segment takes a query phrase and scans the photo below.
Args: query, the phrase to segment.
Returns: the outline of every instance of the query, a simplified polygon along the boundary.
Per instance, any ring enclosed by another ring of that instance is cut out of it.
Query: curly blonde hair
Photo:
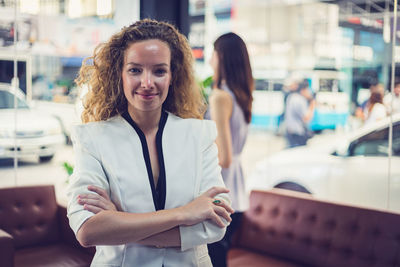
[[[84,99],[84,110],[82,114],[82,122],[101,121],[106,120],[118,114],[124,113],[127,109],[127,101],[123,91],[122,80],[122,69],[124,62],[124,54],[127,48],[133,43],[146,40],[155,39],[161,40],[169,46],[171,53],[171,69],[172,77],[171,86],[167,98],[163,104],[163,108],[177,116],[184,118],[202,118],[205,110],[205,104],[201,95],[201,92],[195,80],[193,66],[193,56],[189,45],[185,36],[179,33],[175,27],[168,23],[155,21],[150,19],[144,19],[134,23],[115,34],[108,41],[97,46],[92,57],[86,58],[83,63],[76,82],[79,86],[88,85],[89,90]],[[88,61],[92,61],[92,64],[88,64]]]

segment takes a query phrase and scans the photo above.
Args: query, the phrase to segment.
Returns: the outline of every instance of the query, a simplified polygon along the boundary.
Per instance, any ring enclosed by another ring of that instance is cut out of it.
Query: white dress
[[[233,107],[231,117],[229,122],[230,126],[232,150],[233,150],[232,161],[229,167],[222,169],[222,176],[225,184],[230,191],[229,194],[232,201],[232,207],[235,211],[240,212],[247,210],[249,205],[248,201],[249,197],[245,187],[245,179],[242,168],[241,159],[241,154],[248,136],[249,124],[246,122],[244,114],[238,103],[234,94],[224,83],[221,87],[221,89],[229,93],[232,99]],[[211,119],[210,112],[208,111],[205,116],[206,119]]]
[[[384,103],[388,111],[388,113],[392,110],[393,110],[393,114],[396,113],[400,113],[400,95],[394,96],[393,103],[392,102],[392,94],[390,93],[384,97]]]
[[[367,114],[367,118],[364,124],[364,126],[371,124],[377,121],[386,117],[387,116],[387,112],[386,108],[383,104],[379,103],[375,103],[373,107],[369,113]]]

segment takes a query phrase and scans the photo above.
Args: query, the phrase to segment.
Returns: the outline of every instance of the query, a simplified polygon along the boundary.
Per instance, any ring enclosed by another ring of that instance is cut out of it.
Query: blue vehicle
[[[263,79],[255,79],[255,90],[253,94],[252,118],[251,125],[254,128],[258,128],[272,130],[277,130],[284,110],[284,94],[282,90],[283,86],[283,80],[279,80],[275,81]]]
[[[305,77],[309,77],[310,86],[315,95],[316,103],[316,107],[312,121],[309,124],[310,129],[314,131],[320,131],[326,129],[334,129],[338,127],[342,127],[346,125],[348,120],[350,103],[350,96],[344,92],[340,92],[338,86],[339,80],[344,78],[342,73],[336,71],[316,70],[301,76]],[[285,94],[283,90],[283,80],[256,79],[256,89],[253,94],[254,101],[253,104],[253,113],[251,125],[254,128],[258,128],[270,130],[278,130],[282,120],[284,109],[284,104]]]
[[[314,131],[318,131],[326,129],[335,129],[338,127],[344,127],[347,123],[350,107],[350,97],[348,93],[342,92],[339,89],[339,81],[344,79],[344,73],[334,70],[314,70],[311,75],[310,84],[312,91],[315,92],[316,106],[313,118],[309,125],[310,129]]]

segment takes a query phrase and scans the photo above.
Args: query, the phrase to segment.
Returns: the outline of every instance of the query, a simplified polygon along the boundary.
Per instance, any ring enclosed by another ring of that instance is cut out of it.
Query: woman
[[[82,66],[77,82],[81,85],[89,84],[89,92],[85,100],[82,118],[85,124],[75,127],[73,137],[76,164],[69,188],[68,218],[78,240],[84,246],[96,246],[96,253],[91,266],[212,266],[205,245],[223,238],[232,211],[220,173],[217,157],[217,148],[215,144],[216,130],[212,123],[200,120],[203,108],[200,92],[196,89],[192,67],[193,58],[187,41],[171,24],[145,19],[135,23],[112,36],[108,42],[97,47],[92,58],[94,64]]]
[[[251,120],[252,96],[254,85],[248,52],[244,41],[237,35],[233,33],[228,33],[219,37],[214,43],[214,50],[210,63],[214,71],[213,80],[214,87],[209,98],[209,111],[206,115],[206,118],[211,119],[216,123],[218,135],[216,139],[219,153],[218,152],[219,163],[222,168],[222,177],[227,187],[230,191],[229,193],[232,200],[232,207],[238,212],[232,215],[232,221],[223,240],[220,242],[209,245],[209,251],[214,266],[226,266],[226,254],[230,244],[230,239],[237,225],[240,222],[241,212],[247,209],[248,201],[248,197],[245,190],[245,183],[240,158],[248,133],[249,124]]]
[[[383,95],[382,91],[384,90],[380,90],[378,91],[374,91],[372,92],[368,101],[366,119],[364,123],[364,125],[368,125],[386,117],[387,113],[386,107],[384,106],[383,101]]]

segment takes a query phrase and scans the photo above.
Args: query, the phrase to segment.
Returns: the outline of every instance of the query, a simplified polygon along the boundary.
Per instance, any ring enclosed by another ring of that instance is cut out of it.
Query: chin
[[[162,105],[158,106],[146,106],[142,105],[142,106],[136,108],[134,108],[143,112],[151,112],[155,111],[160,110],[162,109]]]

